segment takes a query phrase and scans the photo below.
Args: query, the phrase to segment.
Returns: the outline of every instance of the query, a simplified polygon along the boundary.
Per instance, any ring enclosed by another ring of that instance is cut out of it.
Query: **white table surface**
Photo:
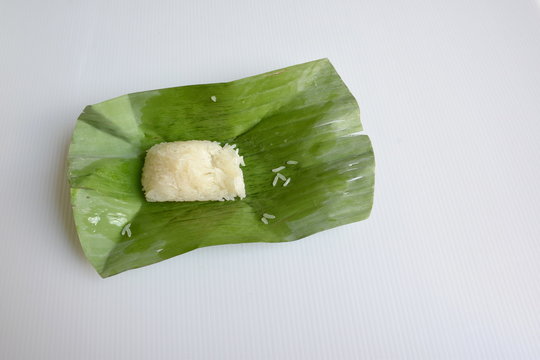
[[[0,2],[0,155],[2,197],[0,203],[0,359],[536,359],[540,357],[540,2],[532,0],[247,1],[6,1]],[[188,84],[227,81],[328,56],[361,105],[363,125],[373,141],[377,165],[375,205],[370,219],[286,244],[245,244],[200,249],[161,263],[102,280],[84,258],[73,226],[65,169],[66,152],[75,120],[84,106],[130,92]]]

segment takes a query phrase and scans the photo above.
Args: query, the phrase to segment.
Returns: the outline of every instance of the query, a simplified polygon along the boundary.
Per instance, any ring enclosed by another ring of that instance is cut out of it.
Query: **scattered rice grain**
[[[291,179],[292,178],[288,178],[283,185],[283,187],[285,187],[290,183]]]
[[[129,236],[127,237],[131,237],[132,234],[130,229],[131,223],[129,223],[125,225],[122,230],[121,233],[122,236],[126,234]]]
[[[298,164],[298,161],[290,160],[285,163],[292,165]]]
[[[264,224],[268,224],[268,220],[264,217],[262,217],[261,220]]]
[[[272,168],[272,172],[276,172],[275,173],[280,171],[286,168],[285,166],[280,166],[280,167],[273,169]]]
[[[264,218],[271,219],[275,219],[275,216],[271,214],[265,213],[263,215]]]

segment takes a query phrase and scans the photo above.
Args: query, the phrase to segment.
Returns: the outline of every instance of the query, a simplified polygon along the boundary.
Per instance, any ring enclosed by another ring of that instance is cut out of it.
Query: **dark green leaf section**
[[[296,240],[314,233],[368,218],[373,202],[374,172],[374,157],[369,137],[359,134],[362,130],[357,103],[328,60],[323,59],[227,83],[187,86],[130,94],[87,107],[78,119],[69,154],[69,173],[75,219],[82,246],[91,263],[103,277],[150,264],[205,246],[249,242],[279,242]],[[246,199],[226,202],[150,203],[144,200],[140,180],[145,151],[158,142],[194,139],[236,143],[247,164],[243,169],[247,195]],[[281,173],[292,179],[286,188],[281,180],[276,187],[271,186],[274,175],[270,170],[282,165],[288,166]],[[277,217],[266,226],[260,219],[264,212]],[[297,165],[285,165],[288,160],[298,161]],[[129,224],[130,235],[122,229]]]

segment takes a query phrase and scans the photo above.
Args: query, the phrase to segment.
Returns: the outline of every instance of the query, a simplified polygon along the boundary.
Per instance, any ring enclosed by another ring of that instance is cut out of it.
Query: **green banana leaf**
[[[226,83],[186,86],[129,94],[86,107],[78,118],[68,156],[72,206],[79,238],[87,258],[101,276],[106,277],[164,260],[204,246],[250,242],[285,242],[299,239],[314,233],[368,218],[372,207],[374,186],[374,156],[369,137],[362,134],[358,104],[327,58]],[[219,202],[176,202],[152,203],[145,201],[140,180],[146,150],[157,143],[193,139],[215,141],[237,145],[247,164],[243,169],[247,197],[242,200]],[[289,185],[271,186],[275,175],[271,170],[282,165],[286,166],[282,173],[292,179]],[[265,225],[260,219],[265,212],[276,216]],[[288,160],[299,161],[294,165],[286,165]]]

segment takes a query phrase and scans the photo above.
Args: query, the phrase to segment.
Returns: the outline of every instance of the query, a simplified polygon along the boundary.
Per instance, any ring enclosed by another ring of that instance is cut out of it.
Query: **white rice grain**
[[[273,186],[275,187],[278,181],[279,177],[276,175],[272,183],[272,187]]]
[[[268,224],[268,220],[264,217],[262,217],[261,220],[264,224]]]
[[[131,237],[132,234],[130,229],[131,223],[129,223],[125,225],[122,230],[121,233],[122,236],[126,234],[129,236],[127,237]]]
[[[217,97],[216,96],[212,96],[210,97],[213,102],[216,102],[217,101]]]
[[[290,160],[285,163],[292,165],[298,164],[298,161]]]
[[[284,181],[287,179],[285,176],[280,173],[279,172],[276,176],[280,179]]]
[[[264,213],[263,216],[264,218],[271,219],[275,219],[276,217],[274,215],[266,213]]]
[[[291,179],[292,178],[288,178],[283,185],[283,187],[285,187],[290,183]]]
[[[280,167],[273,169],[272,168],[272,172],[273,172],[275,173],[280,171],[286,168],[285,166],[280,166]]]

